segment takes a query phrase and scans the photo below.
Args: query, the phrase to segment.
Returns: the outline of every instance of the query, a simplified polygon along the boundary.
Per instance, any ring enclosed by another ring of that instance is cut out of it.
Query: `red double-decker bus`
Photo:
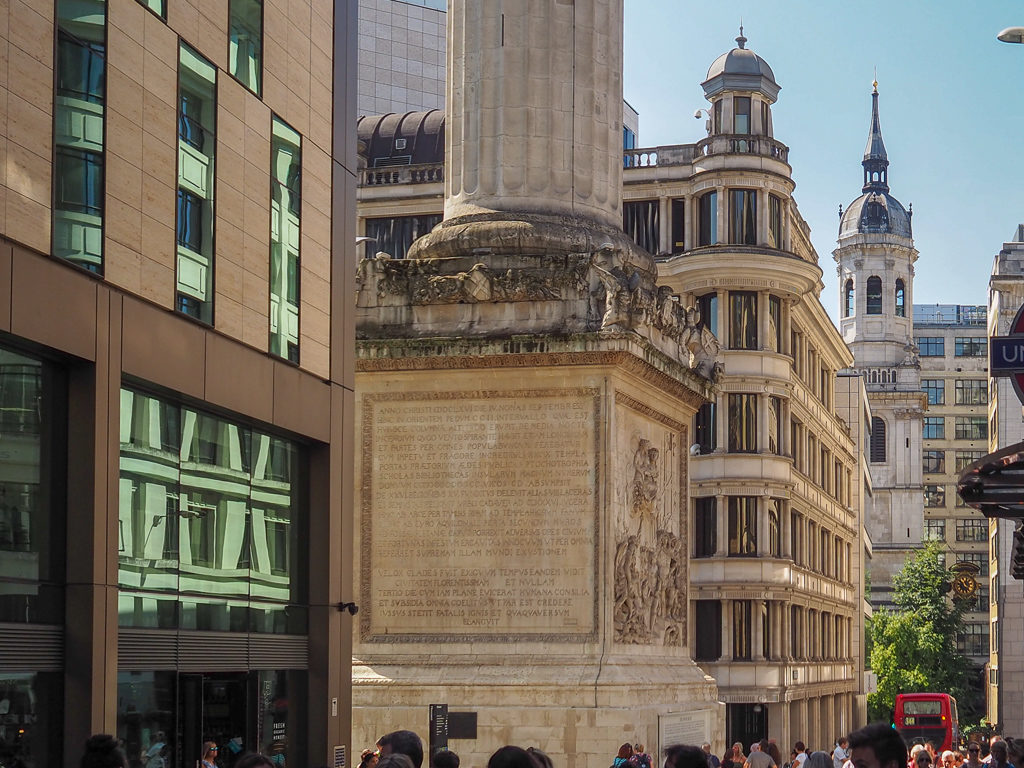
[[[896,695],[895,708],[895,726],[908,747],[919,743],[932,742],[937,751],[955,749],[959,742],[958,714],[956,700],[948,694],[940,693],[906,693]]]

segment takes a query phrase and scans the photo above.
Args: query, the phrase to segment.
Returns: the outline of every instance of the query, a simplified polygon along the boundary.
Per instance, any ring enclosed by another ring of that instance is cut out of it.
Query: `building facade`
[[[727,704],[726,740],[747,743],[763,736],[825,744],[853,726],[863,706],[863,543],[861,507],[871,488],[857,440],[839,412],[863,419],[866,401],[847,380],[837,396],[837,374],[853,360],[820,302],[820,266],[794,199],[787,147],[773,138],[771,110],[780,89],[768,64],[747,48],[742,34],[736,47],[713,64],[703,86],[711,104],[710,136],[694,144],[635,149],[624,153],[622,224],[627,235],[656,258],[659,280],[679,296],[683,306],[698,307],[703,324],[723,346],[721,392],[695,419],[692,442],[689,600],[691,649],[704,670],[717,681],[720,698]],[[375,240],[366,246],[402,258],[416,235],[432,228],[442,213],[443,121],[425,113],[364,118],[360,123],[359,233]],[[423,150],[404,165],[389,164],[397,140]]]
[[[1015,543],[1015,522],[1008,520],[994,519],[989,522],[988,535],[990,622],[990,650],[987,681],[988,719],[1002,728],[1006,734],[1024,732],[1024,643],[1019,629],[1024,621],[1024,587],[1011,574]],[[1009,333],[1017,312],[1024,303],[1024,225],[1019,225],[1012,240],[1006,243],[995,257],[989,284],[988,336],[1003,336]],[[1021,442],[1024,438],[1024,416],[1011,379],[995,378],[989,380],[988,423],[988,450],[993,451]]]
[[[357,114],[361,116],[438,109],[444,110],[446,65],[445,58],[446,42],[447,0],[359,0]]]
[[[956,481],[962,469],[988,453],[988,355],[986,307],[974,305],[914,305],[914,327],[915,343],[920,351],[921,384],[929,402],[924,422],[922,465],[924,476],[924,541],[940,541],[947,549],[947,566],[968,562],[975,567],[974,577],[978,586],[966,613],[964,630],[957,638],[957,647],[978,669],[978,679],[989,656],[989,605],[990,601],[988,544],[989,524],[983,516],[965,504],[956,492]]]
[[[122,739],[132,767],[160,756],[168,766],[193,766],[210,739],[228,766],[241,751],[262,751],[294,764],[333,762],[349,742],[351,628],[338,603],[350,599],[351,425],[354,332],[347,307],[354,264],[353,222],[356,4],[243,0],[214,4],[174,0],[47,0],[0,7],[0,44],[10,65],[0,69],[0,150],[6,171],[0,179],[0,497],[0,694],[7,706],[0,729],[0,761],[27,766],[77,766],[87,736],[102,731]]]

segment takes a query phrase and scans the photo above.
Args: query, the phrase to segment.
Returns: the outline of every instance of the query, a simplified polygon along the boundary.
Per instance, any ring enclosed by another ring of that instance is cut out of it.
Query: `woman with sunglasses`
[[[216,759],[219,752],[219,747],[214,741],[205,741],[203,747],[202,763],[202,768],[217,768]]]

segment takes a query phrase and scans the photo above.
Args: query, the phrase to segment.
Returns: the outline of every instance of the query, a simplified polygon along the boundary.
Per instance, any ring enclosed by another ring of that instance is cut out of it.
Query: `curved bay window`
[[[729,235],[731,244],[757,245],[757,235],[756,190],[738,189],[730,189],[729,193],[730,197],[730,210],[729,214],[730,228]]]
[[[873,315],[878,315],[882,314],[882,287],[881,278],[877,276],[872,276],[868,278],[866,288],[866,314]]]
[[[757,349],[758,345],[757,310],[757,294],[753,292],[739,291],[731,291],[729,295],[730,309],[729,345],[731,349]]]
[[[749,496],[729,496],[728,536],[729,534],[728,552],[729,556],[755,556],[757,552],[757,497]]]
[[[843,317],[849,317],[853,315],[855,311],[855,294],[854,281],[849,277],[844,284],[843,301]]]
[[[698,201],[699,212],[698,245],[703,246],[714,245],[718,243],[717,228],[717,192],[711,191],[701,196]]]
[[[895,290],[894,294],[895,302],[895,314],[899,317],[906,317],[905,290],[905,282],[901,279],[897,279],[895,285]]]
[[[870,448],[870,461],[874,463],[884,463],[886,460],[886,423],[881,417],[873,416],[871,423]]]
[[[758,395],[754,394],[733,393],[728,395],[729,413],[728,412],[729,452],[745,452],[752,453],[758,451],[757,440],[757,409]]]

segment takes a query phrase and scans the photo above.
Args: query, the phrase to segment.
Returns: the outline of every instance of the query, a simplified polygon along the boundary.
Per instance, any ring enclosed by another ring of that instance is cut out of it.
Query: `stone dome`
[[[710,99],[725,91],[756,91],[762,93],[772,103],[776,100],[780,87],[775,80],[773,71],[766,61],[758,55],[745,47],[747,41],[740,27],[740,34],[736,39],[737,47],[718,57],[711,65],[702,86],[705,92],[705,97]]]
[[[857,234],[873,233],[892,234],[908,238],[912,238],[911,215],[896,198],[883,191],[871,191],[863,194],[852,202],[844,212],[841,218],[839,232],[840,237]]]
[[[773,71],[765,60],[751,50],[741,47],[737,47],[728,52],[721,55],[710,66],[705,80],[709,80],[719,75],[752,75],[765,77],[774,83],[775,81]]]

